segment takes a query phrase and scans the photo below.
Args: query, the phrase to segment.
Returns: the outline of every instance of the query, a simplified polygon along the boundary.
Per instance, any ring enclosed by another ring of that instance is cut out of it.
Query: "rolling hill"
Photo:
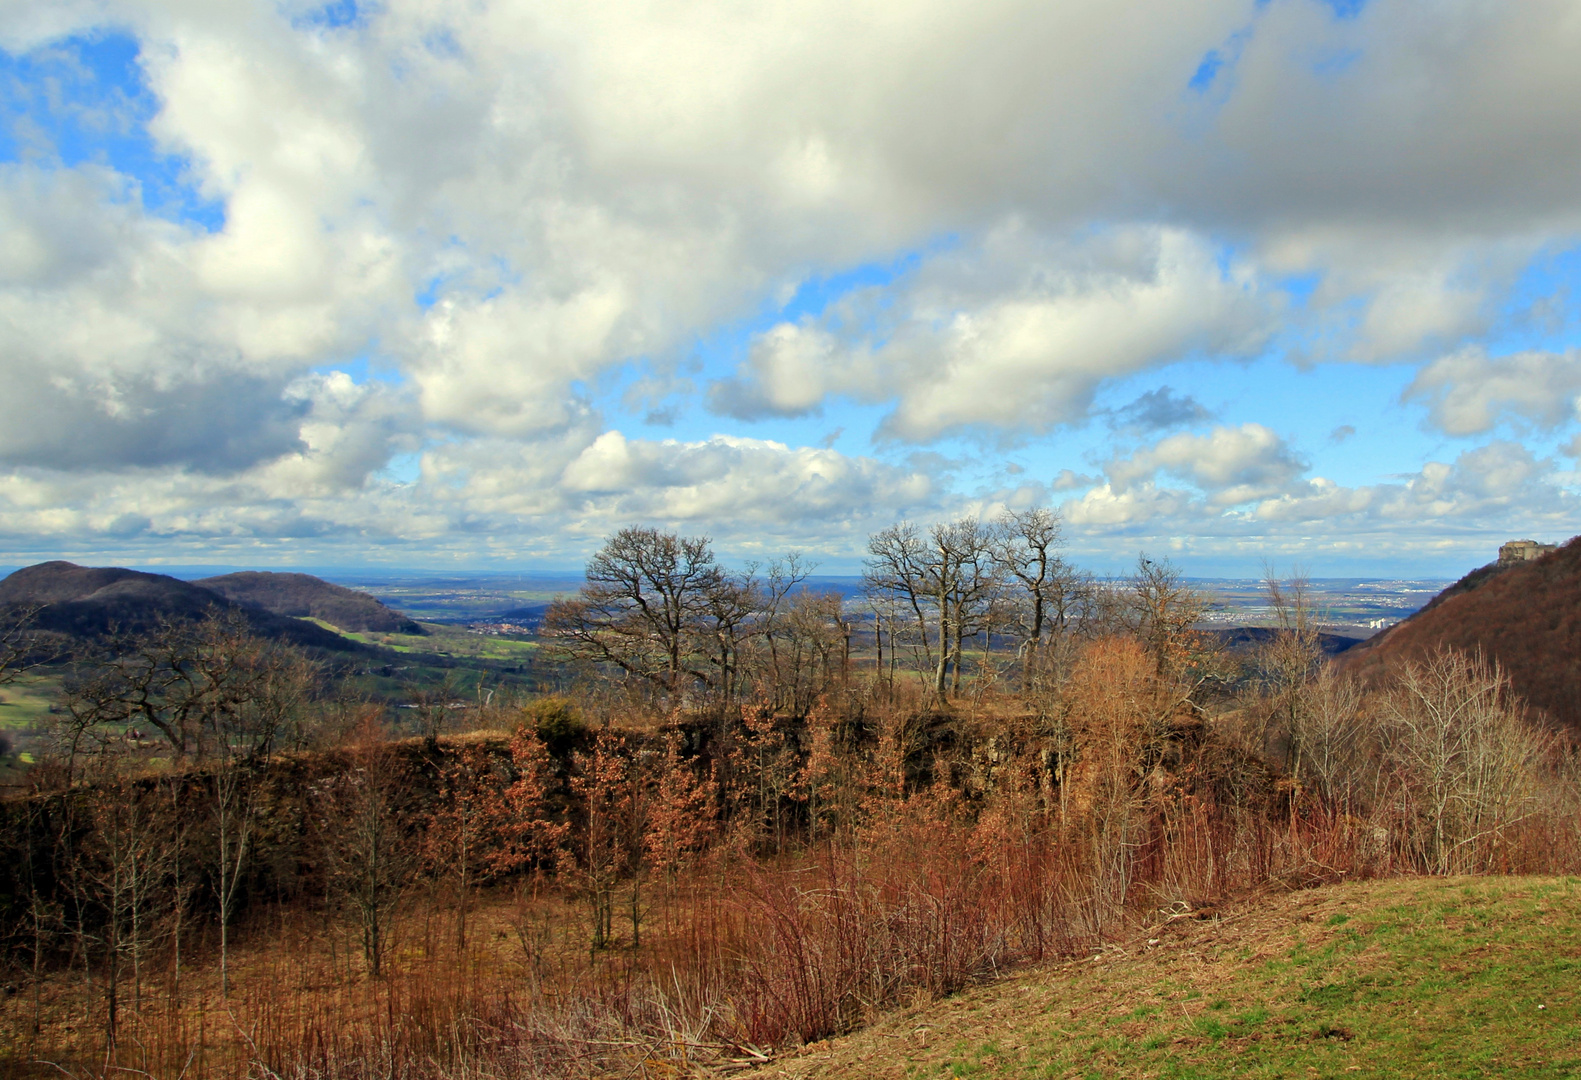
[[[417,635],[425,633],[419,624],[368,594],[333,584],[307,574],[249,571],[196,580],[193,584],[240,604],[286,617],[319,619],[344,631]]]
[[[16,611],[38,606],[34,624],[38,629],[79,637],[100,637],[113,632],[143,633],[163,623],[203,619],[212,611],[240,610],[256,635],[302,646],[338,651],[358,651],[364,647],[313,623],[236,602],[212,590],[171,577],[121,568],[89,568],[61,560],[22,568],[0,581],[0,610]]]
[[[1378,676],[1391,667],[1445,646],[1468,652],[1480,652],[1503,667],[1516,691],[1532,706],[1573,731],[1581,731],[1581,573],[1581,540],[1581,536],[1537,560],[1503,568],[1493,565],[1479,568],[1448,588],[1413,616],[1344,653],[1341,662],[1346,669],[1364,676]]]

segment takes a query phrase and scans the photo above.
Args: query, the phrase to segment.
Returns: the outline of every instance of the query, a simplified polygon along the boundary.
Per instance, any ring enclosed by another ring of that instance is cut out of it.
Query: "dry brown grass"
[[[1182,904],[1268,879],[1307,881],[1345,869],[1364,870],[1346,825],[1309,821],[1275,829],[1195,811],[1159,825],[1157,841],[1135,863],[1131,895],[1113,909],[1103,878],[1093,875],[1089,840],[1000,814],[969,823],[952,816],[949,804],[917,796],[826,846],[769,860],[723,848],[681,880],[649,886],[642,948],[630,948],[628,927],[610,949],[589,951],[586,909],[576,898],[548,890],[497,888],[473,900],[466,945],[458,944],[452,905],[443,894],[412,893],[395,922],[383,978],[370,978],[352,921],[304,904],[255,912],[232,950],[232,993],[223,999],[209,955],[187,969],[176,995],[167,971],[154,974],[113,1055],[105,1049],[99,1004],[78,970],[49,977],[43,991],[40,1034],[30,1037],[31,1001],[21,994],[6,1001],[0,1016],[13,1033],[9,1074],[99,1076],[129,1068],[154,1076],[407,1077],[634,1076],[662,1065],[669,1075],[689,1075],[854,1029],[895,1008],[937,999],[1040,960],[1083,952],[1128,933],[1161,905]]]
[[[231,993],[224,997],[210,947],[189,958],[177,988],[168,967],[142,989],[142,1006],[123,1015],[119,1044],[112,1053],[104,1044],[101,1005],[79,971],[53,973],[42,984],[37,1014],[30,994],[13,994],[0,1003],[0,1028],[10,1033],[5,1074],[103,1076],[129,1069],[155,1076],[373,1075],[602,1075],[634,1055],[639,1033],[664,1032],[691,1004],[668,998],[649,977],[657,965],[677,962],[675,934],[683,896],[666,901],[643,951],[618,945],[594,955],[586,948],[586,916],[574,898],[528,888],[495,890],[473,901],[467,945],[457,946],[454,921],[440,897],[412,896],[394,923],[386,976],[373,979],[365,967],[355,921],[300,905],[255,913],[231,953]],[[722,1046],[681,1046],[702,1041],[676,1024],[666,1057],[718,1059]]]

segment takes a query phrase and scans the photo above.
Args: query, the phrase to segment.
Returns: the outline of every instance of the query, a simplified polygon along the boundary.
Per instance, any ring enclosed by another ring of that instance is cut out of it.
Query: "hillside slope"
[[[344,631],[413,634],[425,633],[419,624],[368,594],[333,584],[307,574],[249,571],[201,579],[192,583],[235,602],[287,617],[320,619]]]
[[[1261,1077],[1319,1076],[1377,1078],[1432,1076],[1575,1077],[1581,1073],[1581,885],[1576,879],[1489,878],[1409,879],[1345,884],[1246,902],[1208,920],[1166,919],[1128,944],[1086,958],[1041,967],[936,1003],[892,1015],[851,1036],[819,1043],[753,1074],[762,1078],[844,1078]]]
[[[23,568],[0,580],[0,610],[13,610],[40,605],[34,623],[37,628],[78,637],[98,637],[113,631],[144,633],[166,622],[196,621],[215,611],[241,611],[254,634],[294,644],[337,651],[359,650],[363,647],[315,624],[238,604],[206,588],[168,576],[117,568],[89,568],[59,560]]]
[[[1538,560],[1504,569],[1481,567],[1447,589],[1410,618],[1345,653],[1341,662],[1347,670],[1366,676],[1377,675],[1392,666],[1445,646],[1468,652],[1480,651],[1503,666],[1515,688],[1531,705],[1573,730],[1581,730],[1581,581],[1581,537]]]

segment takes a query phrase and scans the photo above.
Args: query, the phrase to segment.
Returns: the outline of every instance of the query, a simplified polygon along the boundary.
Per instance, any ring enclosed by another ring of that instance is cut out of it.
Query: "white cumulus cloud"
[[[1581,398],[1581,351],[1572,349],[1562,353],[1533,350],[1494,359],[1483,347],[1471,347],[1431,362],[1420,371],[1406,391],[1406,396],[1428,401],[1430,422],[1448,434],[1458,436],[1484,434],[1506,417],[1516,417],[1540,428],[1551,428],[1576,419]]]
[[[149,177],[107,151],[65,156],[39,126],[0,172],[0,329],[9,421],[0,431],[2,524],[17,545],[78,537],[244,545],[268,537],[504,552],[530,532],[539,551],[636,518],[696,523],[753,544],[777,536],[848,538],[885,514],[946,513],[989,497],[952,487],[951,440],[1013,445],[1082,427],[1112,382],[1189,360],[1231,365],[1273,352],[1301,363],[1424,363],[1407,393],[1449,437],[1486,436],[1506,420],[1547,433],[1573,421],[1581,377],[1566,343],[1503,351],[1492,340],[1532,259],[1581,241],[1581,22],[1571,1],[1373,0],[1345,19],[1319,0],[1076,3],[861,0],[694,6],[638,0],[552,5],[530,0],[384,0],[334,28],[305,0],[197,4],[126,0],[0,1],[0,46],[39,59],[110,32],[131,35],[147,94],[146,138],[169,182],[218,210],[213,231],[156,206]],[[1346,487],[1314,475],[1277,416],[1173,435],[1118,455],[1111,442],[1214,419],[1190,397],[1114,428],[1085,449],[1104,475],[1067,507],[1091,529],[1366,529],[1558,514],[1568,479],[1531,448],[1507,442],[1378,466],[1407,475]],[[794,443],[794,420],[855,402],[874,456]],[[623,382],[659,421],[703,405],[731,429],[644,440],[614,413]],[[874,267],[898,267],[801,314],[771,315],[804,284]],[[750,323],[743,346],[705,372],[689,367],[703,343]],[[395,454],[419,455],[418,479],[399,484],[383,472]],[[1074,492],[1088,481],[1069,470],[1047,483]],[[1563,289],[1542,300],[1566,317]]]
[[[1248,267],[1222,266],[1210,244],[1178,230],[1139,227],[1117,230],[1083,242],[1056,242],[1030,232],[1021,222],[1010,222],[992,232],[977,249],[933,259],[900,289],[898,314],[877,314],[878,329],[848,341],[828,325],[782,323],[755,339],[746,362],[734,378],[714,384],[711,401],[718,411],[738,417],[802,414],[814,410],[831,394],[870,402],[895,401],[880,430],[885,436],[923,443],[957,431],[1040,432],[1083,418],[1100,383],[1201,352],[1221,356],[1252,356],[1268,338],[1273,314]],[[860,325],[866,312],[835,312]]]

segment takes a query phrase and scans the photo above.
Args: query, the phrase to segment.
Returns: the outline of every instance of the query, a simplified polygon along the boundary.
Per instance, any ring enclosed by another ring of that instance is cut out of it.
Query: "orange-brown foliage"
[[[1379,798],[1339,805],[1276,773],[1200,718],[1153,654],[1132,638],[1109,636],[1079,647],[1057,698],[1043,710],[965,717],[847,695],[799,721],[761,705],[698,723],[675,717],[663,747],[639,733],[608,730],[557,755],[529,728],[503,741],[372,744],[336,757],[341,772],[365,771],[371,755],[400,759],[401,819],[425,848],[430,877],[448,876],[450,889],[408,890],[409,903],[389,911],[389,948],[378,970],[353,947],[357,927],[309,888],[278,907],[257,903],[239,928],[236,992],[221,1006],[203,976],[213,957],[188,948],[186,989],[174,989],[169,951],[148,953],[147,979],[165,989],[158,1009],[132,1009],[118,1050],[106,1053],[104,995],[81,992],[83,965],[62,935],[49,988],[64,1018],[9,1048],[13,1072],[44,1053],[95,1076],[105,1064],[174,1076],[193,1051],[204,1075],[407,1077],[616,1075],[713,1065],[846,1030],[879,1011],[986,979],[1015,964],[1081,950],[1238,891],[1433,867],[1410,839],[1423,803],[1406,772],[1388,773]],[[1529,872],[1581,868],[1574,761],[1528,761],[1530,779],[1483,867]],[[333,768],[326,758],[284,763],[271,806],[286,807],[291,784],[309,789]],[[24,1020],[21,995],[0,1007],[0,1023]],[[664,877],[651,899],[642,887],[646,870]]]
[[[1444,647],[1467,653],[1479,653],[1500,664],[1516,691],[1530,704],[1573,732],[1581,733],[1581,635],[1581,537],[1538,560],[1496,571],[1483,568],[1450,588],[1420,613],[1342,655],[1345,668],[1368,678],[1378,679],[1407,660],[1419,660]]]

